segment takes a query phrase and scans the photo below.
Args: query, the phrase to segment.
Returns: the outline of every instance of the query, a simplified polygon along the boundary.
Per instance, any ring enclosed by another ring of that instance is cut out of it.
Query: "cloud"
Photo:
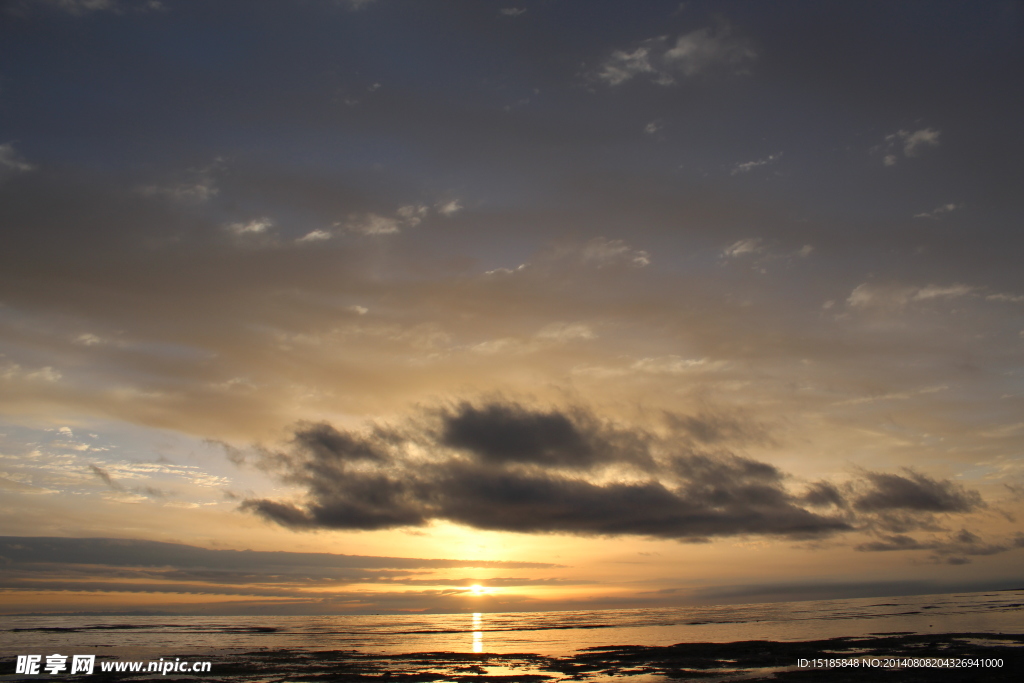
[[[868,472],[864,474],[870,485],[870,489],[857,496],[853,501],[853,506],[856,510],[864,512],[877,512],[895,510],[906,510],[922,512],[969,512],[984,506],[981,496],[978,492],[969,490],[958,484],[948,481],[939,481],[912,470],[905,469],[905,476],[873,472]]]
[[[224,166],[224,159],[216,158],[213,162],[204,167],[196,169],[190,169],[184,174],[186,179],[180,182],[166,185],[147,185],[137,189],[143,196],[164,197],[181,202],[195,204],[202,204],[219,195],[220,191],[216,181],[216,175]]]
[[[21,381],[34,382],[55,383],[62,379],[62,373],[51,366],[45,366],[34,369],[26,368],[17,363],[8,362],[4,364],[0,364],[0,379],[11,381]]]
[[[578,340],[591,340],[597,337],[592,328],[582,323],[573,323],[555,322],[547,325],[538,331],[534,337],[538,340],[560,342],[564,342]]]
[[[985,542],[981,537],[965,529],[942,537],[935,537],[922,541],[903,534],[881,535],[879,540],[857,545],[854,549],[863,552],[883,552],[925,550],[931,551],[931,562],[957,565],[968,564],[972,556],[987,556],[1003,553],[1021,546],[1017,542],[993,543]]]
[[[826,507],[833,506],[840,509],[847,509],[848,503],[838,487],[830,482],[820,481],[810,485],[802,498],[805,503],[814,507]]]
[[[399,208],[396,213],[409,227],[416,227],[428,213],[428,208],[423,205],[407,205]]]
[[[499,16],[514,17],[521,16],[527,12],[527,8],[511,7],[506,7],[499,10]]]
[[[33,4],[77,16],[95,12],[105,11],[119,14],[125,11],[139,12],[162,11],[166,9],[164,3],[159,0],[23,0],[21,3],[22,7],[29,7]]]
[[[735,165],[729,173],[733,176],[744,173],[748,173],[759,167],[773,163],[783,156],[781,152],[780,152],[758,160],[740,163]]]
[[[728,454],[697,452],[639,429],[622,429],[603,422],[585,410],[539,410],[504,401],[480,404],[464,403],[434,412],[430,419],[409,420],[399,428],[375,427],[363,434],[342,432],[327,424],[300,425],[288,449],[277,452],[263,450],[262,466],[278,473],[282,480],[306,489],[305,502],[248,499],[241,507],[290,528],[377,529],[424,525],[433,520],[445,520],[475,528],[519,532],[545,532],[587,535],[636,535],[683,539],[750,534],[802,537],[823,535],[852,529],[847,519],[809,512],[785,489],[783,472],[768,464]],[[738,429],[736,425],[722,420],[702,433],[712,441]],[[697,422],[685,427],[699,433]]]
[[[917,156],[922,149],[928,147],[939,146],[939,141],[940,131],[928,128],[909,133],[902,130],[896,134],[903,140],[903,148],[904,154],[908,157],[912,157]]]
[[[418,226],[428,214],[429,210],[426,206],[418,204],[400,206],[396,211],[394,217],[385,216],[375,213],[351,214],[344,226],[347,230],[369,236],[395,234],[400,232],[404,228]]]
[[[273,220],[263,217],[244,222],[237,222],[226,225],[225,228],[230,232],[238,236],[263,234],[274,225]]]
[[[985,296],[986,300],[1013,303],[1024,303],[1024,295],[1011,294],[1007,293],[994,293]]]
[[[494,403],[480,407],[464,402],[453,413],[445,413],[442,418],[441,445],[471,453],[482,462],[491,464],[530,463],[547,467],[589,468],[601,462],[611,462],[625,458],[647,460],[641,442],[623,443],[633,436],[604,429],[585,413],[578,413],[572,418],[558,411],[543,412],[527,410],[518,405]]]
[[[0,144],[0,179],[5,175],[33,171],[36,167],[32,164],[28,163],[14,148],[12,143]]]
[[[635,361],[629,366],[629,370],[639,372],[658,375],[662,374],[671,375],[696,373],[713,372],[721,370],[728,366],[728,362],[719,360],[712,360],[708,358],[685,358],[674,355],[642,358]]]
[[[852,290],[846,302],[850,307],[862,309],[901,309],[913,302],[962,297],[976,292],[978,288],[958,283],[950,285],[929,285],[921,287],[892,284],[863,283]]]
[[[650,256],[648,252],[641,250],[634,250],[622,240],[609,240],[602,237],[598,237],[591,240],[584,245],[580,253],[583,262],[600,266],[620,263],[640,267],[650,265]]]
[[[320,603],[329,599],[350,600],[367,608],[368,595],[340,592],[339,587],[356,584],[374,584],[380,587],[431,586],[457,596],[476,583],[492,588],[513,588],[523,586],[585,584],[589,581],[546,577],[519,577],[507,574],[485,577],[459,576],[450,569],[529,570],[560,568],[557,564],[535,562],[444,559],[281,552],[214,550],[181,544],[129,539],[93,538],[8,537],[0,537],[0,562],[4,567],[0,588],[9,591],[101,591],[111,593],[161,593],[166,594],[242,595],[291,598]],[[422,601],[424,594],[379,590],[374,591],[374,605],[409,597]]]
[[[75,15],[79,15],[96,11],[115,11],[119,8],[116,0],[33,0],[35,4],[63,11]]]
[[[738,73],[756,58],[756,53],[746,40],[733,36],[730,26],[722,26],[717,29],[707,28],[697,30],[678,37],[673,44],[666,35],[645,40],[631,49],[617,50],[599,67],[596,77],[610,86],[617,86],[641,76],[657,84],[665,86],[676,84],[678,77],[690,78],[708,70],[727,67]]]
[[[497,568],[551,568],[559,565],[535,562],[439,559],[349,555],[326,553],[301,553],[281,551],[223,550],[208,549],[184,544],[132,539],[93,538],[17,537],[0,537],[0,556],[11,562],[30,564],[44,563],[96,565],[123,567],[155,567],[200,568],[236,571],[251,571],[257,567],[265,569],[299,568],[348,569],[354,568],[385,569]]]
[[[401,224],[399,220],[372,213],[368,213],[360,215],[352,215],[346,225],[346,229],[366,235],[381,235],[398,233],[401,229]]]
[[[963,208],[963,204],[959,204],[948,203],[935,208],[930,212],[923,212],[914,215],[914,218],[922,218],[926,219],[933,218],[939,218],[944,214],[952,212],[958,209]]]
[[[311,231],[302,237],[296,239],[296,243],[305,243],[323,241],[330,239],[333,236],[328,232],[320,229],[316,229]]]
[[[167,495],[163,490],[150,486],[144,486],[127,488],[115,481],[108,471],[93,464],[88,465],[89,470],[106,484],[111,490],[122,493],[136,494],[138,500],[143,500],[147,497],[163,498]]]
[[[707,445],[733,444],[764,444],[771,443],[768,428],[763,424],[747,417],[741,413],[724,411],[712,412],[708,411],[692,415],[684,415],[672,413],[665,413],[665,419],[669,426],[687,435],[698,443]]]
[[[449,217],[457,213],[463,209],[463,205],[456,199],[447,202],[439,203],[437,206],[438,213],[446,217]]]
[[[89,469],[107,485],[112,489],[119,491],[124,491],[123,487],[116,483],[112,478],[107,471],[93,464],[89,464]]]
[[[911,132],[902,129],[885,137],[883,144],[872,150],[884,152],[883,161],[884,165],[889,166],[895,165],[898,161],[901,153],[906,158],[918,157],[924,149],[939,146],[940,131],[932,128],[926,128]]]
[[[748,254],[752,254],[764,251],[762,244],[762,240],[758,238],[749,238],[736,241],[731,245],[723,250],[722,255],[726,257],[738,257]]]

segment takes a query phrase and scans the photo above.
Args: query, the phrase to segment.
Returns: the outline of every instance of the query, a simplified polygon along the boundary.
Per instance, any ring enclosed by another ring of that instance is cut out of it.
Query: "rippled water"
[[[458,652],[467,653],[528,653],[561,656],[582,648],[617,645],[666,645],[691,642],[721,643],[745,640],[797,641],[898,632],[917,633],[1019,633],[1024,631],[1024,591],[996,592],[677,608],[546,612],[413,615],[230,617],[92,617],[5,617],[0,630],[0,655],[7,657],[28,652],[68,652],[140,657],[277,650],[349,650],[368,653]]]

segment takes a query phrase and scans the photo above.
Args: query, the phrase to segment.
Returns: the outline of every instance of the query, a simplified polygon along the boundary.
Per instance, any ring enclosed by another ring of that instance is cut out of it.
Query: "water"
[[[50,617],[5,617],[0,628],[0,655],[8,662],[17,654],[67,652],[134,658],[292,650],[309,652],[341,650],[380,655],[432,652],[483,654],[527,653],[561,658],[584,648],[633,645],[662,646],[680,643],[724,643],[753,640],[786,642],[892,633],[934,634],[951,633],[1024,633],[1024,590],[886,598],[872,598],[679,608],[512,613],[335,616],[199,617],[136,616],[126,617],[70,616]]]

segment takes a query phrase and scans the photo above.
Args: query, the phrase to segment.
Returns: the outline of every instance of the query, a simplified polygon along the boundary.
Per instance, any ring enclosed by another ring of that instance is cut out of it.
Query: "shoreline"
[[[99,672],[89,676],[64,676],[85,681],[248,681],[270,683],[309,681],[401,681],[405,683],[428,683],[436,681],[468,681],[509,683],[618,680],[651,683],[659,681],[775,681],[800,683],[814,681],[986,681],[990,682],[1019,681],[1024,670],[1024,633],[1002,634],[972,632],[939,634],[889,633],[860,637],[846,637],[796,642],[755,640],[726,643],[683,643],[666,646],[627,645],[588,647],[566,656],[452,652],[381,653],[340,650],[277,649],[213,656],[211,673],[196,675],[161,675]],[[866,665],[829,668],[797,665],[802,660],[852,660],[884,662],[903,659],[915,660],[1002,660],[1002,666],[949,668]],[[7,680],[34,680],[40,676],[1,676]]]

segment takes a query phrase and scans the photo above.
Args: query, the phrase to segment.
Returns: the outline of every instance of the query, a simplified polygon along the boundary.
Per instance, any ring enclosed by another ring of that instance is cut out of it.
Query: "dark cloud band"
[[[793,537],[823,536],[874,524],[873,514],[901,512],[915,525],[918,513],[965,513],[984,505],[978,493],[910,471],[903,475],[869,473],[843,489],[827,482],[817,482],[802,496],[793,495],[785,485],[786,475],[770,464],[720,451],[709,453],[694,449],[699,439],[661,437],[640,429],[626,430],[603,423],[586,410],[531,409],[516,403],[495,401],[477,406],[467,402],[434,413],[435,422],[410,420],[403,429],[376,428],[366,434],[341,432],[327,424],[300,424],[288,450],[263,453],[263,465],[277,471],[280,477],[307,490],[305,503],[260,499],[245,500],[241,507],[290,528],[379,529],[424,525],[440,519],[479,529],[593,535],[635,535],[686,540],[751,534]],[[698,418],[673,418],[693,434]],[[739,423],[731,431],[744,432]]]

